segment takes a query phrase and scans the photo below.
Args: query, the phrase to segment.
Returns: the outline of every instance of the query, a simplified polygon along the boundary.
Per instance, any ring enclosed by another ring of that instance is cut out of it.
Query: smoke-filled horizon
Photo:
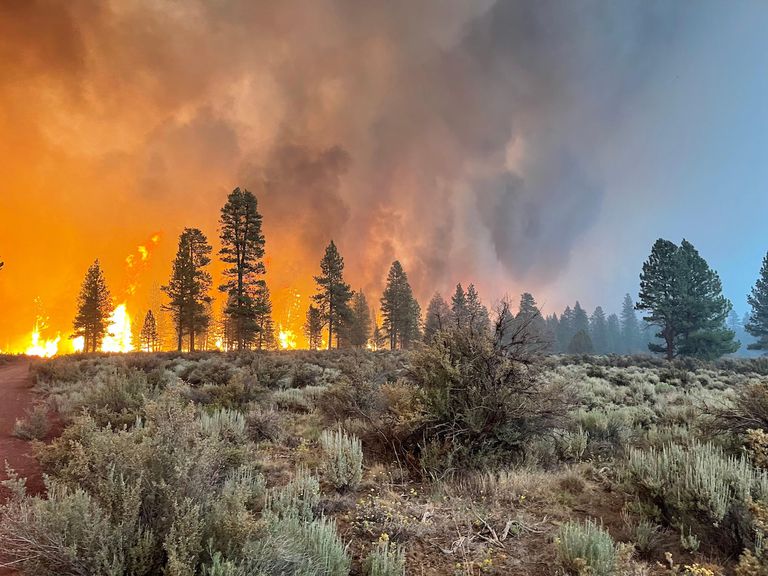
[[[768,89],[765,29],[768,7],[757,1],[734,4],[651,1],[398,0],[393,2],[346,0],[225,1],[75,0],[68,3],[15,0],[0,5],[0,258],[7,263],[0,275],[0,299],[4,309],[0,349],[26,336],[38,311],[48,317],[51,329],[67,335],[81,278],[91,261],[100,258],[115,297],[137,312],[157,303],[157,286],[167,281],[178,235],[185,226],[201,228],[216,246],[219,210],[235,185],[255,192],[264,218],[268,274],[277,324],[303,313],[325,245],[334,238],[346,260],[347,280],[377,303],[390,262],[401,259],[422,306],[436,289],[448,297],[455,283],[475,283],[486,302],[530,290],[551,314],[578,299],[588,308],[618,309],[624,292],[635,294],[640,267],[656,237],[691,240],[722,277],[725,291],[741,314],[768,243],[761,233],[766,207],[768,117],[763,111]]]

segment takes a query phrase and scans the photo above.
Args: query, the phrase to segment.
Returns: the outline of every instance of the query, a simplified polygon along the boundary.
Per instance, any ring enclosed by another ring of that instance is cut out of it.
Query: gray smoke
[[[95,177],[110,174],[113,196],[142,199],[142,214],[213,226],[225,191],[243,184],[259,193],[273,268],[279,273],[309,275],[330,237],[340,245],[355,285],[379,289],[391,260],[401,258],[421,298],[456,281],[475,280],[484,289],[500,278],[541,284],[553,281],[569,260],[573,245],[596,219],[604,194],[590,151],[610,138],[612,127],[632,111],[661,58],[674,48],[681,26],[680,4],[661,0],[504,0],[477,2],[454,0],[299,0],[143,1],[116,3],[76,0],[65,4],[26,0],[5,2],[0,9],[3,56],[15,55],[1,85],[0,103],[9,104],[20,82],[30,81],[39,120],[26,126],[49,146],[50,154],[87,161]],[[43,82],[50,94],[45,98],[37,93]]]

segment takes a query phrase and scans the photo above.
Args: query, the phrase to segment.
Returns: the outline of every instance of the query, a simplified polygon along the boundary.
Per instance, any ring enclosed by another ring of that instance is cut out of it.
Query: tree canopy
[[[644,320],[660,330],[656,335],[664,341],[664,345],[649,343],[649,350],[664,354],[670,360],[679,355],[710,359],[736,351],[740,344],[734,341],[734,333],[724,325],[732,305],[723,295],[719,277],[699,254],[690,242],[683,240],[679,246],[667,240],[657,239],[640,275],[640,294],[636,308],[647,312]]]
[[[768,350],[768,253],[763,259],[762,264],[758,278],[748,297],[748,303],[751,307],[751,311],[745,325],[746,331],[756,338],[756,342],[750,343],[749,348],[756,350]]]
[[[112,298],[108,288],[98,260],[96,260],[89,268],[84,279],[78,299],[78,310],[73,324],[74,328],[73,338],[78,337],[83,337],[83,352],[97,352],[107,332],[108,320],[113,309]]]

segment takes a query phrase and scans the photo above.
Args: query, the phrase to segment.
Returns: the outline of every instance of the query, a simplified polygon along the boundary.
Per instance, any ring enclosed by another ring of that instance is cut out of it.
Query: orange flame
[[[49,340],[41,340],[37,322],[31,336],[31,345],[26,349],[25,354],[29,356],[37,356],[47,358],[54,356],[58,353],[58,344],[60,340],[59,334],[55,339]]]
[[[281,324],[279,327],[279,344],[282,349],[297,349],[297,341],[296,336],[292,330],[288,329],[283,329]]]
[[[133,350],[131,326],[131,319],[127,311],[125,302],[116,307],[110,317],[106,335],[102,343],[101,350],[104,352],[129,352]]]

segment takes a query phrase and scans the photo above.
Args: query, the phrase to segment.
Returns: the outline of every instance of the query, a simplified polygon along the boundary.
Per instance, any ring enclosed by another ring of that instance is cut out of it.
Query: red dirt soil
[[[27,491],[32,494],[41,493],[44,489],[41,470],[39,464],[33,455],[31,443],[13,436],[13,431],[16,420],[23,417],[28,409],[34,405],[35,397],[29,361],[23,360],[0,367],[0,481],[7,479],[5,462],[21,476],[27,478]],[[0,567],[0,576],[12,576],[21,574],[11,569]],[[4,502],[10,493],[0,484],[0,503]]]
[[[28,361],[22,360],[0,367],[0,480],[8,479],[5,468],[5,461],[22,477],[27,477],[27,493],[36,494],[42,492],[44,488],[40,466],[33,455],[31,444],[27,441],[17,438],[13,434],[14,422],[25,415],[26,410],[31,408],[35,401],[35,395],[32,389],[33,381],[30,371],[30,365]],[[8,491],[0,485],[0,503],[8,497]]]

